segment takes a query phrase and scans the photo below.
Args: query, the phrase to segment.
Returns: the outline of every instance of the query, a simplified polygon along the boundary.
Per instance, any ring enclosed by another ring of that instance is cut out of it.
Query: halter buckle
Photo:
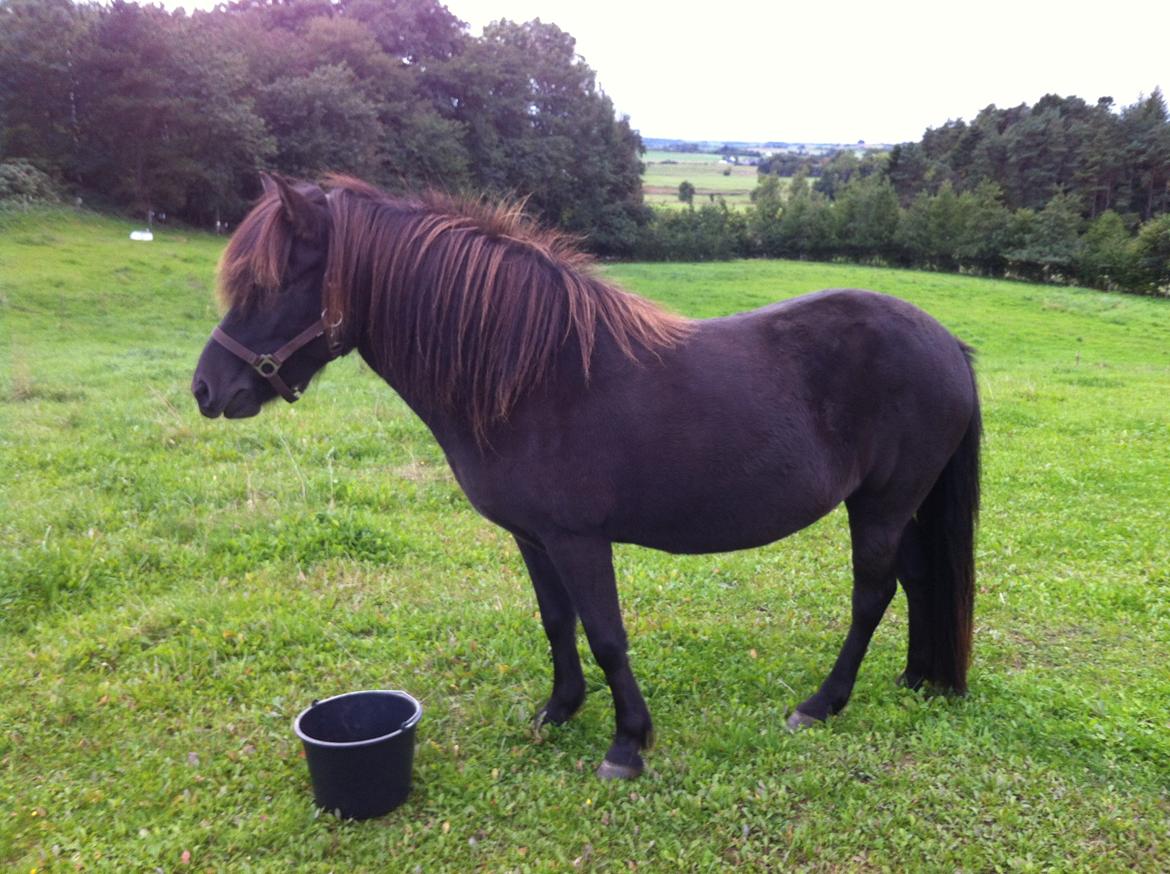
[[[279,371],[281,364],[269,354],[262,354],[254,365],[254,369],[264,378],[269,378],[275,375]]]

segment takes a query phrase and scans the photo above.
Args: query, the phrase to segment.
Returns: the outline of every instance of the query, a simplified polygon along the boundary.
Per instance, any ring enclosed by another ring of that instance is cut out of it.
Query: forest
[[[259,169],[312,179],[329,169],[358,175],[394,192],[433,188],[479,196],[523,199],[530,214],[579,236],[598,255],[649,260],[702,260],[737,257],[835,259],[1061,282],[1157,294],[1170,288],[1170,114],[1158,88],[1131,105],[1049,94],[1030,105],[984,108],[972,121],[949,120],[914,141],[858,157],[850,150],[815,159],[782,152],[763,161],[751,205],[737,210],[715,201],[683,210],[650,210],[641,198],[642,140],[634,120],[619,116],[569,34],[545,21],[492,23],[477,37],[438,0],[242,0],[190,15],[117,0],[110,5],[53,0],[0,0],[0,200],[70,198],[93,208],[163,216],[203,227],[231,228],[257,193]]]
[[[354,174],[393,190],[427,187],[525,197],[536,216],[590,238],[598,251],[609,251],[634,236],[644,217],[640,189],[640,139],[597,86],[594,73],[577,55],[573,38],[552,24],[496,22],[478,38],[436,0],[293,0],[289,2],[239,2],[191,15],[116,0],[111,5],[75,4],[66,0],[4,0],[0,8],[0,190],[54,185],[81,194],[91,206],[160,213],[204,226],[237,221],[258,191],[260,168],[309,179],[328,169]]]

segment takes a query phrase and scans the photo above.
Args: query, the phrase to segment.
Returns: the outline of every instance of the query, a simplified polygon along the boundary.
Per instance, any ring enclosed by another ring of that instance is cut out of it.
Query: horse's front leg
[[[577,612],[548,555],[543,549],[517,539],[517,543],[533,584],[543,625],[550,644],[553,667],[553,688],[549,699],[536,716],[535,725],[538,730],[543,723],[560,724],[566,722],[579,708],[585,699],[585,683],[576,644]]]
[[[597,772],[604,779],[637,777],[644,768],[640,750],[648,747],[653,739],[650,715],[629,665],[627,653],[627,639],[621,616],[612,561],[611,542],[589,538],[568,536],[544,541],[549,556],[582,621],[592,653],[605,675],[613,697],[616,725],[614,740]]]

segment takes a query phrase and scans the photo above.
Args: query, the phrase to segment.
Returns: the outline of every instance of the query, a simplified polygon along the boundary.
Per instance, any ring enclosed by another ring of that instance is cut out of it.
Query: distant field
[[[677,152],[665,150],[647,150],[643,156],[642,160],[647,163],[658,163],[671,162],[691,164],[708,164],[718,162],[721,156],[717,154],[709,153]]]
[[[722,164],[718,155],[656,151],[649,151],[643,158],[646,168],[643,175],[643,193],[647,203],[679,206],[678,187],[682,181],[690,181],[696,188],[695,205],[710,201],[710,196],[722,197],[731,206],[741,206],[750,203],[750,194],[756,184],[758,174],[756,167]]]
[[[648,149],[641,159],[648,164],[661,164],[672,160],[679,164],[710,164],[718,160],[720,156],[706,152],[670,152],[664,149]]]
[[[634,783],[601,783],[592,775],[613,733],[613,706],[582,638],[589,698],[573,722],[534,737],[530,720],[551,687],[548,649],[524,567],[510,538],[472,511],[425,426],[354,354],[331,365],[294,407],[278,402],[248,421],[203,420],[189,395],[190,372],[217,316],[210,281],[224,239],[163,229],[149,245],[128,242],[129,223],[64,211],[0,218],[0,872],[211,872],[746,871],[1158,872],[1170,858],[1170,710],[1170,301],[940,274],[801,262],[607,265],[607,277],[691,317],[720,316],[826,286],[867,286],[920,304],[975,347],[986,428],[974,659],[969,697],[953,701],[895,687],[905,656],[906,604],[899,594],[877,632],[848,709],[823,727],[790,736],[784,716],[825,677],[847,627],[850,596],[848,522],[842,510],[770,548],[707,556],[674,556],[624,545],[614,551],[633,664],[658,729],[645,774]],[[353,824],[316,811],[290,720],[313,698],[365,687],[405,687],[423,702],[412,797],[383,820]]]

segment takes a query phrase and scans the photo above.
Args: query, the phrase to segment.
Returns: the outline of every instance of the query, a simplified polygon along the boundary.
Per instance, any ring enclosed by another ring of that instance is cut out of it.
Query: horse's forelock
[[[221,304],[225,309],[252,310],[267,300],[280,287],[292,244],[293,232],[283,215],[279,195],[273,191],[264,194],[242,221],[232,236],[219,262],[217,288]]]

